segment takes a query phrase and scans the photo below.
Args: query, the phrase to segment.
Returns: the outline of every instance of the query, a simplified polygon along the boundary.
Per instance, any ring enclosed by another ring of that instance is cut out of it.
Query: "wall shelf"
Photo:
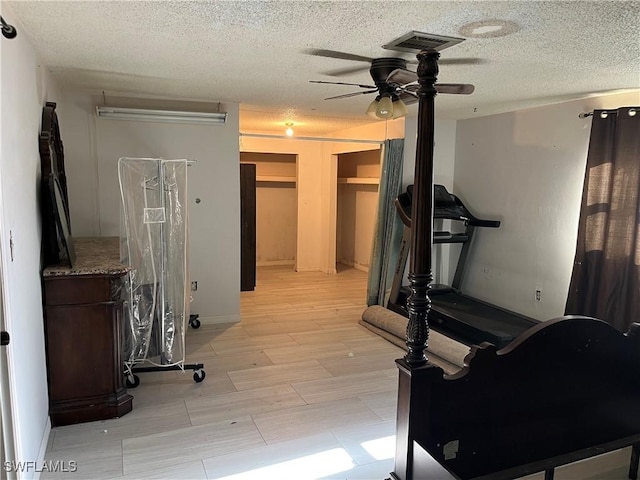
[[[378,185],[380,179],[371,177],[372,178],[366,177],[343,177],[338,179],[338,184],[357,184]]]
[[[289,176],[279,176],[263,175],[259,175],[255,177],[257,182],[268,182],[291,183],[296,183],[296,178]]]

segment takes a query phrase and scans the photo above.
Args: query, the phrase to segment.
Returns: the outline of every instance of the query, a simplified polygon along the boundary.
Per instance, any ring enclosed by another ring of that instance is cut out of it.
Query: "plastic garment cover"
[[[138,363],[147,362],[157,365],[181,365],[184,361],[184,335],[189,313],[190,283],[188,273],[187,160],[178,160],[119,158],[118,170],[122,204],[121,227],[121,261],[130,266],[130,272],[126,277],[123,291],[124,307],[124,360],[127,368]]]

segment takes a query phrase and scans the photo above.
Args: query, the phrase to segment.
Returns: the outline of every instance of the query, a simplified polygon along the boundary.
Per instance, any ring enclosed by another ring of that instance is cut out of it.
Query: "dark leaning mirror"
[[[76,259],[70,225],[69,212],[59,180],[56,175],[49,175],[49,190],[51,194],[51,198],[56,227],[58,248],[60,260],[60,263],[73,267]]]
[[[75,258],[71,236],[70,218],[66,182],[66,175],[64,163],[64,150],[60,135],[60,131],[54,102],[47,102],[43,108],[41,132],[39,136],[39,148],[41,160],[40,204],[42,219],[42,261],[44,267],[51,265],[73,265]]]

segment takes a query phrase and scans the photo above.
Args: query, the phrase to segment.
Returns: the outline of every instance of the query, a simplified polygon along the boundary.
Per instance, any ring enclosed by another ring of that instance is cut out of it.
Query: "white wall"
[[[64,91],[62,101],[64,112],[60,117],[62,135],[64,143],[73,236],[119,236],[120,195],[117,173],[117,160],[121,157],[160,157],[170,159],[185,158],[197,161],[188,171],[189,194],[191,279],[198,282],[198,291],[194,293],[190,311],[199,314],[203,323],[239,321],[240,247],[240,208],[238,130],[238,104],[225,104],[220,107],[229,114],[225,125],[207,125],[177,124],[99,119],[95,115],[95,106],[104,102],[101,96],[93,96],[80,92]],[[156,100],[157,106],[166,105],[168,101]],[[198,204],[194,203],[196,198],[202,201]]]
[[[1,39],[1,90],[0,181],[2,286],[4,294],[6,327],[11,336],[11,344],[7,347],[17,460],[40,461],[47,443],[49,430],[48,401],[40,272],[40,252],[41,230],[38,197],[40,162],[38,144],[43,104],[47,101],[56,101],[58,93],[45,68],[41,66],[32,45],[7,4],[3,1],[1,5],[3,17],[18,29],[18,36],[14,40]],[[23,474],[23,478],[34,478],[34,469]],[[10,250],[11,238],[14,245],[12,258]]]
[[[434,137],[434,183],[441,184],[450,190],[453,186],[454,169],[455,159],[456,125],[456,120],[446,120],[436,119]],[[413,183],[416,153],[417,125],[417,117],[405,117],[405,135],[403,175],[403,187]]]
[[[464,293],[541,320],[563,315],[574,258],[578,220],[591,121],[577,118],[579,113],[601,108],[640,104],[640,94],[596,97],[510,113],[459,121],[457,131],[454,191],[470,209],[482,217],[502,220],[502,226],[497,229],[479,229],[471,252],[462,286]],[[535,301],[535,289],[542,289],[541,301]]]

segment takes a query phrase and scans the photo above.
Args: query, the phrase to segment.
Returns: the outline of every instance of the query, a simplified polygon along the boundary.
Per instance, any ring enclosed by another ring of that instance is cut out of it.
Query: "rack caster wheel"
[[[195,370],[193,374],[193,378],[196,383],[200,383],[204,380],[206,375],[205,371],[200,369],[201,370]]]
[[[136,388],[140,383],[140,379],[137,375],[133,374],[126,377],[126,387],[129,388]]]
[[[189,325],[194,329],[198,329],[201,325],[201,323],[199,319],[198,320],[199,315],[195,314],[194,315],[190,315],[189,321]]]

